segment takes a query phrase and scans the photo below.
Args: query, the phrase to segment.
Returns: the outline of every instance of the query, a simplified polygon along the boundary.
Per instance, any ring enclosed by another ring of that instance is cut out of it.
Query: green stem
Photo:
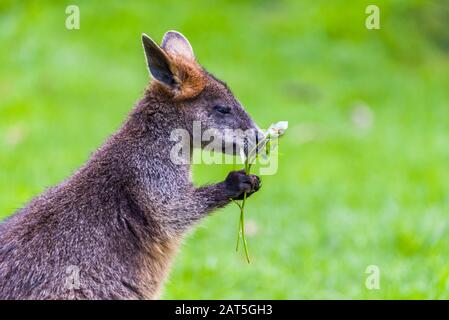
[[[250,263],[250,261],[247,243],[245,235],[245,231],[244,214],[244,208],[246,201],[246,199],[247,195],[245,191],[241,207],[241,212],[240,219],[242,238],[243,243],[246,257],[248,263]]]
[[[237,235],[236,250],[236,252],[238,252],[240,240],[241,234],[241,218],[239,218],[238,232]],[[241,216],[241,213],[240,214]]]
[[[246,258],[248,263],[250,263],[249,253],[245,234],[245,233],[244,210],[246,202],[247,197],[247,193],[245,191],[244,196],[242,202],[240,206],[240,225],[241,235],[243,243]],[[245,162],[245,173],[247,176],[250,172],[251,164],[249,163],[248,158],[247,158]]]
[[[245,206],[247,197],[247,193],[245,191],[243,199],[241,204],[236,201],[232,199],[231,200],[237,204],[240,209],[239,229],[237,237],[236,251],[238,251],[240,241],[240,237],[242,238],[245,254],[248,263],[250,263],[249,252],[245,235],[244,211]],[[245,160],[245,174],[249,176],[252,163],[251,165],[250,159],[249,159],[253,151],[256,151],[259,145],[264,142],[268,141],[270,137],[268,137],[259,142],[248,154]],[[255,157],[257,159],[257,151]]]
[[[236,251],[238,251],[240,241],[241,233],[241,216],[239,219],[238,229],[236,245]],[[242,213],[242,208],[240,204],[238,202],[231,198],[230,200],[236,204],[240,209],[240,216]]]

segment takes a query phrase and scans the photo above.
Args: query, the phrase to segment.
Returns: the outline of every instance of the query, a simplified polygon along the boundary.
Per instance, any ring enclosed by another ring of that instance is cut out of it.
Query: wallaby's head
[[[201,124],[201,133],[209,137],[211,142],[203,142],[202,147],[206,146],[228,153],[235,153],[249,141],[254,142],[261,134],[257,126],[250,117],[225,83],[217,79],[198,64],[189,41],[181,34],[175,31],[169,31],[164,36],[160,46],[143,33],[142,40],[149,71],[153,79],[149,90],[155,90],[176,107],[182,109],[187,131],[192,132],[192,125],[195,121]]]

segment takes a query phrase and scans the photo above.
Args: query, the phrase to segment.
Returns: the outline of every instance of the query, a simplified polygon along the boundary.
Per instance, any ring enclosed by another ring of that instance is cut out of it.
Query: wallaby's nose
[[[258,128],[255,135],[256,145],[256,154],[260,153],[259,152],[260,146],[259,147],[259,142],[263,140],[264,136],[264,133],[259,129]]]
[[[243,151],[244,151],[246,155],[254,157],[254,156],[258,154],[263,147],[262,143],[261,143],[265,137],[265,135],[262,130],[260,130],[258,126],[253,123],[252,124],[252,128],[248,129],[245,133],[243,137]]]
[[[256,144],[260,144],[258,143],[260,142],[264,139],[265,135],[262,131],[258,129],[256,132]]]

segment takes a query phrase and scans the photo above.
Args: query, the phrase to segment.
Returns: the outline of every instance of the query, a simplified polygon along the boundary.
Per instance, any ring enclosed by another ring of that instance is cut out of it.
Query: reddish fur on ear
[[[202,91],[206,83],[206,77],[200,66],[196,62],[195,60],[191,60],[178,56],[170,55],[171,60],[174,74],[178,81],[180,85],[180,89],[175,96],[175,100],[181,100],[195,97]]]
[[[202,91],[206,84],[206,77],[202,69],[195,60],[186,58],[179,55],[176,55],[166,52],[170,59],[170,68],[173,73],[175,80],[178,85],[175,89],[169,87],[157,81],[152,81],[151,87],[155,89],[163,92],[171,96],[175,100],[179,101],[195,97]]]

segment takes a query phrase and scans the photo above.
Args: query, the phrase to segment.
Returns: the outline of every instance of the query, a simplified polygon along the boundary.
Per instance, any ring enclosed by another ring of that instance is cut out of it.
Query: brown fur
[[[207,79],[203,71],[199,65],[194,61],[190,61],[180,56],[170,55],[169,56],[172,62],[173,70],[172,70],[175,75],[176,79],[181,85],[178,93],[177,91],[174,97],[174,100],[179,101],[196,97],[204,88],[206,83]]]
[[[251,194],[259,189],[259,179],[253,175],[247,176],[243,171],[231,172],[224,181],[196,188],[190,179],[190,165],[172,163],[170,154],[175,142],[170,140],[170,133],[181,128],[191,133],[193,121],[201,121],[205,129],[212,127],[222,132],[228,128],[248,129],[256,126],[226,86],[202,69],[194,60],[167,54],[162,56],[152,41],[147,44],[151,46],[148,59],[164,59],[170,55],[170,63],[162,62],[151,67],[164,68],[169,65],[171,70],[162,69],[153,72],[167,82],[154,80],[118,131],[109,138],[76,173],[58,185],[45,191],[0,224],[0,299],[153,299],[159,296],[173,258],[185,233],[204,217],[229,203],[231,199],[242,199],[244,192]],[[187,41],[179,34],[172,33],[166,40],[167,47],[182,52],[191,47],[185,43],[180,48],[177,41]],[[79,268],[80,287],[67,288],[68,267]],[[216,111],[216,104],[229,106],[233,111],[226,115]]]

